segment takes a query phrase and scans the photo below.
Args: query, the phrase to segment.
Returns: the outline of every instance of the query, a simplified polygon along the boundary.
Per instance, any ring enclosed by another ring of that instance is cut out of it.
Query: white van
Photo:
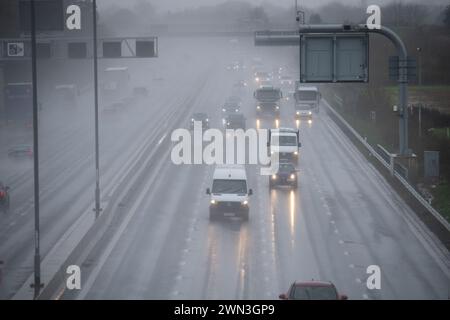
[[[281,128],[277,129],[273,129],[269,130],[268,146],[270,154],[278,153],[280,161],[285,160],[295,163],[297,162],[299,153],[299,149],[301,146],[299,139],[299,130],[290,128]]]
[[[207,188],[206,192],[210,197],[210,205],[209,209],[210,215],[210,220],[214,220],[221,216],[238,216],[247,221],[249,217],[249,196],[253,193],[252,189],[248,189],[245,167],[242,165],[217,165],[213,175],[213,181],[212,188]]]

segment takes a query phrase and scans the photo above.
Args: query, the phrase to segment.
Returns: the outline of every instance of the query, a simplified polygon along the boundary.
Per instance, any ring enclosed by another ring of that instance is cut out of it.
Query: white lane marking
[[[158,142],[157,144],[160,145],[166,137],[167,135],[167,134],[166,132]]]

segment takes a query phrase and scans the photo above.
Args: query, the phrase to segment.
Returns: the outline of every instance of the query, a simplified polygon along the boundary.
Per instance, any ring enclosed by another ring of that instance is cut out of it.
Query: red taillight
[[[5,196],[5,192],[4,191],[0,191],[0,198],[3,198]]]

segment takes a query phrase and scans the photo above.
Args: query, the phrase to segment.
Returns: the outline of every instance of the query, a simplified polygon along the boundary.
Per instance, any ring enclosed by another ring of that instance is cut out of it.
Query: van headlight
[[[298,151],[294,151],[294,155],[298,156],[296,155],[298,155]]]
[[[275,175],[272,175],[272,180],[276,180],[277,179],[277,175],[273,174]]]
[[[275,154],[274,153],[274,151],[271,151],[271,155]]]
[[[215,205],[216,203],[216,199],[215,201],[214,199],[210,201],[210,204]]]
[[[295,175],[293,174],[291,174],[290,177],[291,180],[294,180],[295,179]]]
[[[249,205],[248,204],[248,200],[246,200],[241,203],[243,206]]]

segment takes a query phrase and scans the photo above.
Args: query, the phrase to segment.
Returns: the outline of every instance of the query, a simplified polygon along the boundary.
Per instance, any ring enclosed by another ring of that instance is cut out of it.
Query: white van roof
[[[239,180],[247,180],[246,175],[245,167],[242,165],[217,165],[214,172],[213,179]]]
[[[105,69],[106,72],[119,71],[127,71],[128,69],[128,67],[110,67]]]
[[[316,91],[317,93],[318,89],[316,86],[300,86],[296,89],[299,91]]]

